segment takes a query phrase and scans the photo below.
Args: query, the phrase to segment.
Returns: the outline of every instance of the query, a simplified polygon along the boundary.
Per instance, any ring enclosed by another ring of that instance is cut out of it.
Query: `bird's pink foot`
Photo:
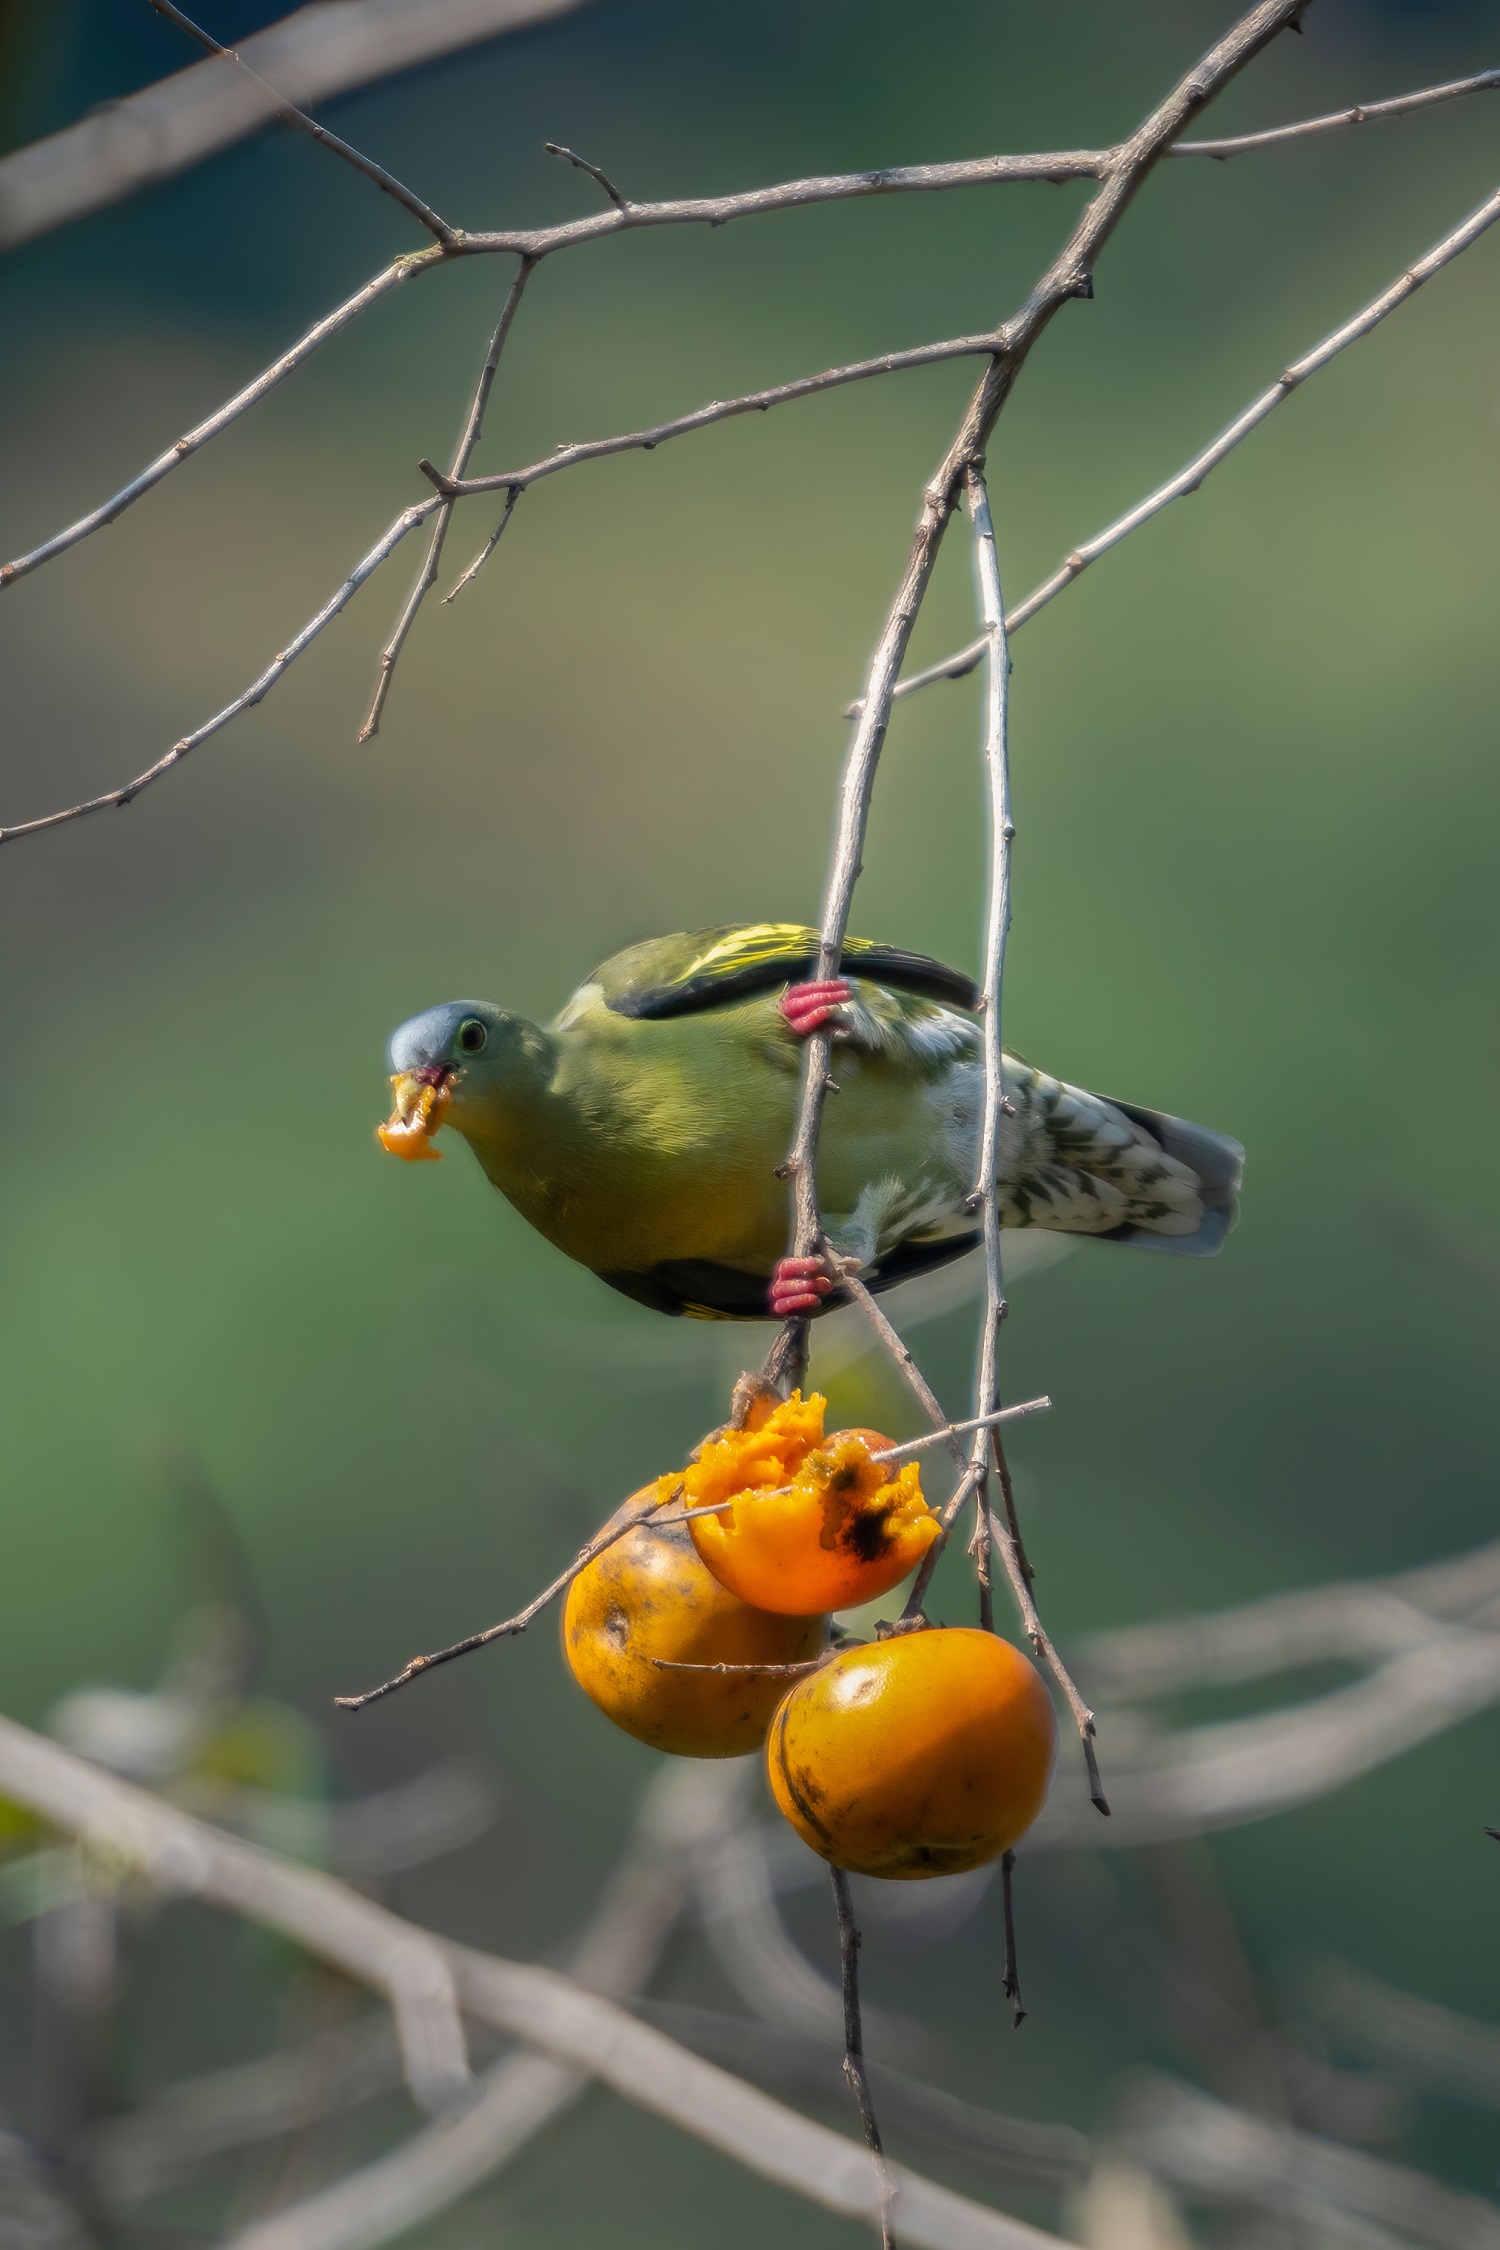
[[[850,985],[841,979],[790,985],[781,998],[780,1009],[794,1035],[805,1037],[822,1028],[830,1016],[853,998]]]
[[[819,1257],[786,1257],[778,1262],[770,1285],[769,1310],[775,1318],[785,1318],[814,1310],[823,1298],[830,1294],[834,1286]]]

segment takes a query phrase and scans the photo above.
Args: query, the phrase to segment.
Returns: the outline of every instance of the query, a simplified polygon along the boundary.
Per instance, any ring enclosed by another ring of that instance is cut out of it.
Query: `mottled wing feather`
[[[649,941],[611,957],[589,979],[612,1012],[632,1018],[659,1019],[712,1009],[810,977],[817,967],[819,932],[798,924],[731,925]],[[978,996],[971,980],[930,957],[852,937],[844,941],[843,972],[907,993],[971,1010]]]

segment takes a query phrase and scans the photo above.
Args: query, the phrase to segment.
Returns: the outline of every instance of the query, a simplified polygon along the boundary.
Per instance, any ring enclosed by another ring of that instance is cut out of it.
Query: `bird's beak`
[[[396,1104],[392,1115],[377,1128],[377,1138],[387,1151],[409,1161],[441,1159],[441,1151],[432,1145],[431,1136],[442,1122],[451,1098],[450,1088],[454,1073],[438,1065],[410,1073],[398,1074],[391,1079]]]

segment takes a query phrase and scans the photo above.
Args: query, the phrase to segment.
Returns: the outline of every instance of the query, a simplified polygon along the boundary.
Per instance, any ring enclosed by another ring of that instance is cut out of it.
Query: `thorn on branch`
[[[543,144],[545,153],[562,159],[592,178],[605,194],[618,212],[627,216],[631,208],[629,202],[601,168],[587,160],[568,146],[549,141]]]

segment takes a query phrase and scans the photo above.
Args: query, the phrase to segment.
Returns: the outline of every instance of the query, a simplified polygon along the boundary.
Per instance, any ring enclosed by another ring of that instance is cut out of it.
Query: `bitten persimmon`
[[[1056,1759],[1056,1721],[1052,1702],[1034,1665],[1009,1643],[977,1628],[930,1628],[841,1652],[789,1690],[776,1713],[766,1747],[770,1785],[781,1812],[810,1846],[837,1867],[882,1878],[917,1879],[959,1872],[984,1864],[1012,1846],[1034,1821],[1048,1794]]]
[[[795,1393],[740,1430],[728,1429],[706,1441],[682,1478],[684,1498],[696,1510],[724,1501],[721,1512],[694,1520],[692,1534],[700,1557],[724,1586],[754,1606],[792,1615],[852,1607],[877,1598],[911,1572],[939,1532],[939,1521],[923,1500],[916,1463],[899,1468],[873,1458],[891,1442],[872,1430],[847,1430],[823,1439],[824,1398]]]
[[[811,1659],[824,1647],[829,1622],[824,1615],[774,1615],[746,1604],[720,1584],[699,1559],[686,1525],[655,1524],[648,1519],[607,1548],[579,1574],[569,1590],[562,1627],[564,1653],[574,1676],[591,1699],[624,1731],[662,1751],[696,1757],[733,1757],[758,1749],[788,1682],[775,1672],[662,1669],[654,1659],[693,1665],[783,1666]],[[625,1505],[632,1509],[657,1496],[650,1486]]]
[[[923,1498],[915,1460],[896,1470],[871,1456],[889,1443],[876,1433],[851,1430],[838,1433],[805,1456],[788,1485],[778,1489],[738,1492],[718,1514],[699,1518],[690,1526],[698,1553],[722,1585],[761,1608],[789,1612],[851,1608],[880,1597],[907,1576],[939,1534],[940,1522]],[[694,1490],[691,1470],[686,1487],[695,1505],[708,1504]]]

